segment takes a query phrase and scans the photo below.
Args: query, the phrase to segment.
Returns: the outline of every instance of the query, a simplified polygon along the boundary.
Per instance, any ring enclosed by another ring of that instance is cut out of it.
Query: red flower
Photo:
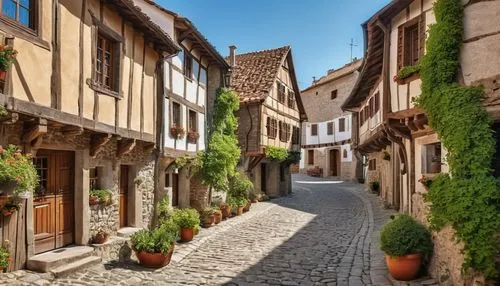
[[[0,154],[4,152],[4,150],[2,146],[0,144]]]

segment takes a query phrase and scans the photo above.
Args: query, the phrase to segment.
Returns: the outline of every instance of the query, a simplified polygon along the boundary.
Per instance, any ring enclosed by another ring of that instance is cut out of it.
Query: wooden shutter
[[[397,51],[397,68],[398,72],[403,66],[404,56],[404,25],[402,25],[398,27],[398,32]]]
[[[317,136],[318,131],[317,128],[317,124],[312,124],[311,129],[311,136]]]
[[[332,135],[333,133],[333,122],[328,122],[327,125],[327,135]]]
[[[377,92],[375,95],[375,104],[374,109],[375,107],[375,113],[379,111],[380,107],[380,94]]]
[[[339,121],[339,132],[344,132],[345,130],[345,118],[340,118]]]
[[[420,48],[419,46],[420,52],[420,58],[422,58],[423,57],[425,52],[426,34],[426,24],[425,13],[423,13],[420,15],[419,24],[419,40]]]
[[[272,137],[271,132],[271,118],[269,117],[267,117],[266,124],[266,133],[268,137]]]

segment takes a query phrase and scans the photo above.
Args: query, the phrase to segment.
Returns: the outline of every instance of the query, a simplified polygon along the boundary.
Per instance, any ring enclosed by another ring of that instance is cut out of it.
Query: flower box
[[[185,133],[185,131],[183,127],[175,126],[175,125],[170,127],[170,132],[171,136],[175,138],[176,139],[180,139],[184,137]]]
[[[200,135],[199,134],[198,132],[194,131],[188,131],[187,136],[188,141],[189,143],[193,143],[193,144],[197,143],[198,140]]]

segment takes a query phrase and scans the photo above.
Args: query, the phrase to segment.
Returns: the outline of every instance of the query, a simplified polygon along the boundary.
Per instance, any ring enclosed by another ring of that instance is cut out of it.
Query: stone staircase
[[[36,255],[28,259],[27,264],[27,269],[34,271],[47,273],[51,273],[56,277],[61,277],[73,272],[95,265],[101,262],[103,258],[94,255],[94,248],[89,246],[69,246],[64,248],[56,249],[51,251]]]

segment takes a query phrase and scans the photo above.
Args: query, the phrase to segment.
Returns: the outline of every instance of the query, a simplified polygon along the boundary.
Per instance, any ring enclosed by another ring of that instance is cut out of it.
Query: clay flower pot
[[[228,205],[221,205],[220,207],[220,211],[221,209],[223,219],[226,219],[231,217],[231,207]]]
[[[180,233],[181,239],[184,242],[188,242],[192,240],[194,236],[194,228],[182,228]]]
[[[205,216],[203,219],[202,223],[202,227],[207,228],[211,227],[214,222],[215,218],[214,214],[212,214]]]
[[[6,71],[1,69],[0,70],[0,80],[3,81],[6,79]]]
[[[216,211],[214,214],[214,222],[215,224],[219,224],[221,222],[222,218],[222,212],[220,211]]]
[[[106,242],[108,238],[108,233],[101,231],[102,232],[98,232],[92,239],[92,243],[95,244],[102,244]]]
[[[256,199],[254,199],[250,202],[253,203],[257,203],[259,201]]]
[[[244,206],[243,211],[244,212],[248,212],[249,211],[251,206],[251,202],[249,202]]]
[[[167,253],[150,253],[143,251],[139,252],[135,251],[137,257],[141,265],[151,268],[160,268],[165,266],[169,264],[174,250],[174,246],[173,244],[171,250]]]
[[[422,259],[422,254],[411,254],[406,256],[396,257],[392,257],[386,254],[386,262],[390,273],[393,278],[397,280],[405,281],[409,281],[415,278],[420,268]]]
[[[237,210],[236,215],[238,215],[238,216],[244,213],[243,212],[244,207],[238,207]]]

